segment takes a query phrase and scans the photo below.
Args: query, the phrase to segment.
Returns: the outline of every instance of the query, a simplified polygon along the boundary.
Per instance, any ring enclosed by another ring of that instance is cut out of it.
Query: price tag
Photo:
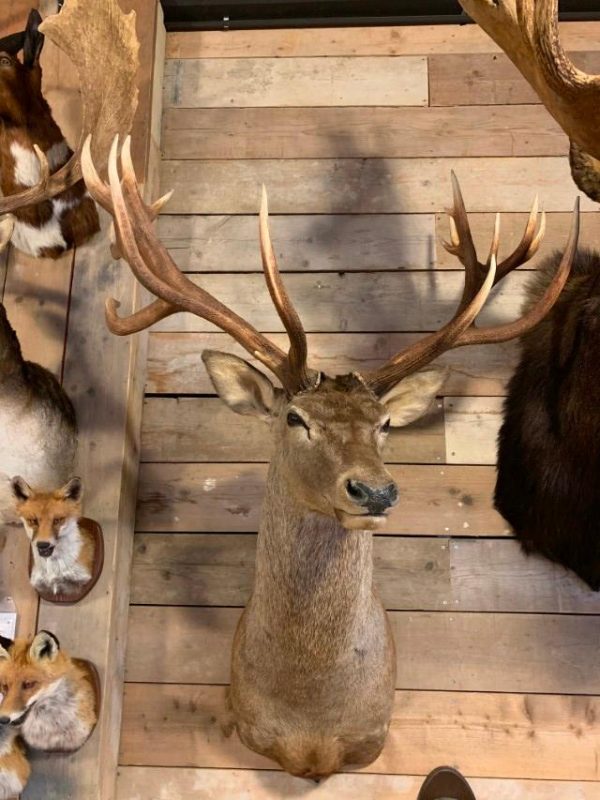
[[[10,639],[15,639],[17,616],[16,607],[11,597],[0,597],[0,636]]]

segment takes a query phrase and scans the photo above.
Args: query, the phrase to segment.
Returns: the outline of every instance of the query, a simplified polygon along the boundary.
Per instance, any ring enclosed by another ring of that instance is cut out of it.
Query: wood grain
[[[136,530],[143,532],[257,532],[267,470],[265,464],[206,464],[149,463],[141,465]],[[411,464],[407,466],[391,466],[390,470],[400,489],[400,503],[392,509],[384,534],[397,534],[451,536],[506,536],[509,532],[506,523],[492,508],[492,498],[496,472],[490,467],[464,466],[427,466]]]
[[[169,60],[165,64],[164,83],[164,107],[206,108],[312,106],[426,106],[428,102],[428,78],[427,59],[423,57],[357,57],[352,59],[330,57],[322,58],[281,59],[277,58],[203,59]]]
[[[515,106],[480,107],[474,106],[438,108],[374,107],[367,112],[364,107],[327,108],[171,108],[166,111],[164,119],[164,157],[168,159],[351,158],[530,156],[562,156],[568,153],[567,137],[542,106],[521,105]]]
[[[600,598],[572,574],[540,557],[526,557],[515,540],[453,540],[442,538],[405,538],[390,536],[376,536],[374,542],[375,581],[386,609],[397,610],[575,613],[600,614]],[[256,536],[251,534],[151,534],[136,534],[132,578],[132,603],[145,605],[208,606],[245,606],[250,596],[254,571]]]
[[[497,397],[484,398],[480,397],[474,398],[463,397],[459,398],[446,397],[444,401],[444,408],[446,439],[446,462],[450,464],[455,463],[496,464],[496,441],[502,421],[503,400]]]
[[[272,444],[269,428],[257,418],[235,415],[219,398],[170,398],[155,397],[146,399],[143,418],[141,454],[142,461],[193,462],[266,461],[270,459]],[[440,404],[424,417],[406,429],[391,431],[386,446],[386,459],[392,463],[434,463],[443,460],[445,451],[443,413]]]
[[[314,29],[195,32],[170,32],[167,37],[167,58],[305,57],[312,56],[330,56],[451,54],[498,53],[500,48],[476,25],[445,25],[441,26],[421,26],[350,28],[328,28]],[[561,42],[569,51],[596,49],[600,34],[600,22],[567,22],[560,25]]]
[[[169,213],[236,214],[257,213],[260,184],[268,186],[271,213],[315,214],[364,213],[427,213],[444,211],[450,199],[449,175],[452,168],[459,177],[468,210],[473,212],[528,211],[534,194],[538,192],[546,211],[571,211],[576,193],[567,159],[557,157],[533,158],[512,158],[438,159],[305,159],[213,161],[163,161],[161,169],[161,187],[176,187],[176,192],[168,207]],[[582,210],[596,210],[592,201],[583,197]]]
[[[545,614],[522,614],[395,611],[388,614],[394,633],[398,658],[397,687],[415,690],[584,694],[597,694],[600,688],[600,677],[594,667],[597,661],[600,632],[600,617]],[[130,610],[129,649],[126,664],[126,680],[131,682],[223,684],[229,682],[230,654],[233,634],[241,613],[239,609],[168,606],[132,606]]]
[[[207,799],[236,800],[247,797],[255,800],[287,800],[292,797],[301,797],[306,791],[306,782],[282,772],[261,770],[124,767],[119,770],[117,797],[121,800],[196,800],[200,790]],[[423,776],[405,776],[362,774],[337,774],[310,789],[311,800],[376,800],[414,800],[423,782]],[[468,778],[477,798],[499,800],[600,800],[600,782],[533,781]]]
[[[397,692],[390,731],[382,756],[364,772],[394,775],[426,774],[439,764],[450,763],[468,775],[520,779],[598,781],[600,777],[596,756],[600,702],[595,696],[566,697],[545,695],[402,691]],[[125,765],[145,765],[273,770],[277,765],[243,747],[235,735],[225,740],[220,728],[224,701],[223,687],[133,684],[126,684],[123,734],[121,742],[121,763]],[[481,800],[503,797],[513,800],[521,795],[482,795]],[[565,800],[564,796],[555,794],[550,800]],[[536,796],[525,794],[521,800],[532,800]]]
[[[447,54],[443,56],[431,55],[429,61],[430,106],[477,105],[495,105],[540,103],[538,96],[505,54],[463,54],[457,55]],[[571,54],[577,67],[588,73],[595,74],[600,71],[600,53],[591,51]]]
[[[215,391],[199,359],[203,349],[214,349],[234,353],[259,366],[246,352],[226,334],[194,333],[152,333],[150,337],[146,391],[150,393],[171,394],[209,394]],[[403,334],[307,334],[311,367],[331,375],[355,371],[362,373],[375,368],[421,337],[421,333]],[[506,384],[516,364],[518,344],[510,342],[502,345],[470,347],[447,352],[438,362],[452,367],[440,393],[451,395],[505,395]],[[289,346],[285,334],[273,334],[269,337],[284,350]]]

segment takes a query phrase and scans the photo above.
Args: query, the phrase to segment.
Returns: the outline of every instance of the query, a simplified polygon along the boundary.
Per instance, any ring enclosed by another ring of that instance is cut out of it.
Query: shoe
[[[475,795],[464,777],[455,769],[448,767],[438,767],[428,775],[423,784],[418,795],[417,800],[476,800]]]

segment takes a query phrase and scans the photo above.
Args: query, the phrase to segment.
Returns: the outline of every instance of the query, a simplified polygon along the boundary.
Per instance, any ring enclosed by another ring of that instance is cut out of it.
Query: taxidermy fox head
[[[38,492],[31,488],[23,478],[17,476],[10,481],[17,514],[21,519],[32,544],[40,556],[47,558],[51,556],[60,538],[69,534],[77,525],[82,509],[83,485],[80,478],[74,477],[58,490],[47,492]]]

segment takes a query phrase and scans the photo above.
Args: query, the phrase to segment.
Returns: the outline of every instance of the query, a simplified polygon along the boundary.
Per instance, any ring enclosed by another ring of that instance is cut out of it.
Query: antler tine
[[[3,251],[11,239],[15,223],[15,219],[13,215],[8,215],[8,214],[0,218],[0,253]]]
[[[307,370],[307,360],[308,356],[306,336],[299,316],[292,304],[280,274],[270,235],[268,217],[268,199],[266,189],[263,184],[259,220],[259,230],[261,254],[265,279],[274,305],[289,337],[290,346],[288,355],[291,373],[295,376],[299,388],[305,388],[309,386],[310,382]]]

